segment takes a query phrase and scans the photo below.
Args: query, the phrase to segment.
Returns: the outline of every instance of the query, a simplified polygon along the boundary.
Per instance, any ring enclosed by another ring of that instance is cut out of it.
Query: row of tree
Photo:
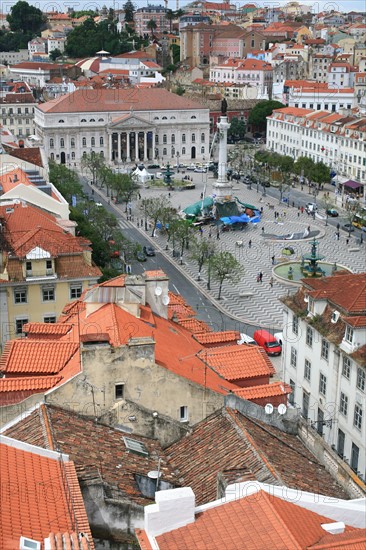
[[[144,218],[145,229],[148,229],[148,222],[151,229],[151,235],[154,236],[158,225],[160,229],[167,236],[167,250],[170,242],[174,256],[182,258],[185,254],[197,264],[199,274],[198,278],[200,281],[202,270],[205,266],[207,273],[207,288],[210,289],[211,279],[218,281],[218,299],[221,299],[222,288],[225,281],[235,284],[239,281],[244,272],[243,267],[230,252],[221,250],[212,239],[197,235],[197,231],[188,220],[181,218],[167,197],[163,196],[142,199],[139,204],[139,208]]]
[[[284,176],[288,176],[291,174],[295,174],[304,177],[311,183],[323,184],[330,181],[330,169],[322,162],[315,162],[311,159],[307,157],[299,157],[296,162],[292,157],[285,155],[281,155],[277,153],[273,153],[263,150],[265,151],[257,151],[254,157],[257,162],[264,164],[273,169],[280,171]]]

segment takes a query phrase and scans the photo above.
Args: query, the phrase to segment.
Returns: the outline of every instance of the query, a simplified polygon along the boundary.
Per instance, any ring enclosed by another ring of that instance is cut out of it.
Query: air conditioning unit
[[[305,303],[309,303],[309,296],[307,295],[304,296],[304,301]]]
[[[332,311],[331,321],[333,324],[337,323],[338,320],[340,316],[340,312],[338,311],[334,311],[333,313]]]

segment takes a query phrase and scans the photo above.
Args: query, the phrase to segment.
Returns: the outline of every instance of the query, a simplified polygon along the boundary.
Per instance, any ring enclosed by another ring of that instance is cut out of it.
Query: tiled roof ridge
[[[243,426],[239,426],[236,420],[236,414],[233,409],[225,408],[221,410],[223,415],[226,418],[240,436],[242,440],[247,439],[252,450],[258,457],[259,459],[274,478],[275,484],[286,485],[279,474],[269,461],[266,455],[260,450],[252,437],[249,433]],[[247,416],[243,415],[246,418],[247,420]]]
[[[52,427],[48,413],[47,407],[44,403],[39,406],[39,413],[40,423],[42,430],[46,448],[51,450],[56,451],[54,443],[54,440],[52,431]]]
[[[4,370],[5,370],[7,362],[8,362],[11,352],[12,345],[13,341],[9,340],[5,342],[3,352],[0,357],[0,372]]]

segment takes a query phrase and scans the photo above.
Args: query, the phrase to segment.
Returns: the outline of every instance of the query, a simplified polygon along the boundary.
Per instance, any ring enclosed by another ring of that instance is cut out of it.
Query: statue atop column
[[[224,116],[228,115],[227,114],[227,110],[228,106],[226,98],[222,98],[224,99],[221,102],[221,114]]]

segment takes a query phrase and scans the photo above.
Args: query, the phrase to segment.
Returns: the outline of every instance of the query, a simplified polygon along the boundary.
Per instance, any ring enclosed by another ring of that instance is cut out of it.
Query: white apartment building
[[[316,111],[307,109],[287,107],[273,111],[271,116],[267,117],[267,148],[282,155],[290,155],[296,160],[301,156],[307,156],[315,162],[322,162],[335,170],[337,174],[362,182],[366,182],[366,116],[360,116],[332,113],[328,111]]]
[[[326,83],[304,80],[286,80],[284,86],[284,101],[290,107],[298,107],[307,109],[324,110],[329,110],[337,113],[341,109],[350,109],[356,105],[356,99],[353,88],[340,88],[335,85],[329,85]]]
[[[344,88],[353,88],[355,83],[355,76],[357,69],[348,63],[344,62],[334,62],[329,65],[328,72],[328,81],[329,87]]]
[[[165,162],[179,159],[185,161],[195,159],[202,160],[209,155],[209,110],[197,103],[162,89],[152,88],[142,89],[138,88],[116,89],[109,88],[94,90],[79,89],[50,102],[38,105],[35,111],[36,134],[42,140],[46,155],[57,162],[74,166],[78,166],[83,156],[93,151],[107,159],[111,165],[125,162],[134,162],[158,159]]]
[[[261,95],[266,92],[271,93],[273,81],[273,69],[271,65],[261,60],[251,58],[247,59],[228,58],[223,64],[211,67],[210,72],[210,81],[215,82],[242,84],[250,84],[257,87],[260,91]]]
[[[317,431],[331,451],[331,448],[347,463],[356,474],[361,482],[365,483],[366,475],[366,273],[340,275],[319,279],[307,279],[296,294],[283,298],[284,310],[284,324],[286,328],[283,349],[284,381],[292,386],[291,403],[300,409],[302,416],[308,421],[309,427]]]
[[[27,92],[25,93],[9,93],[0,98],[1,116],[0,122],[3,126],[8,128],[11,133],[17,138],[25,137],[34,133],[34,111],[37,104],[32,94]]]

